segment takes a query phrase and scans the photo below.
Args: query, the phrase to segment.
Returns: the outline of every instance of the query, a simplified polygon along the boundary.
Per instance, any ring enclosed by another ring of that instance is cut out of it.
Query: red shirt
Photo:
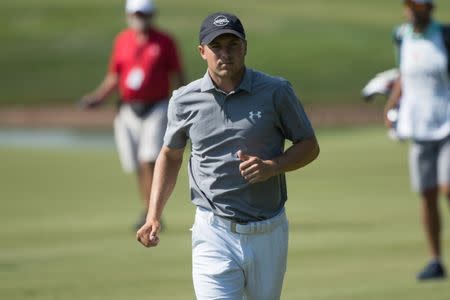
[[[175,43],[168,35],[154,29],[149,30],[149,40],[138,46],[135,30],[127,29],[120,33],[116,38],[110,63],[109,71],[119,75],[119,89],[123,102],[140,102],[151,103],[169,97],[170,81],[170,73],[181,71],[181,65]]]

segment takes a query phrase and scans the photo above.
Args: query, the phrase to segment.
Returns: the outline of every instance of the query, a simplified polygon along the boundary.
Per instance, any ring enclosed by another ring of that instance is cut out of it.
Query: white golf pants
[[[288,244],[288,222],[284,210],[278,215],[268,220],[240,225],[216,216],[208,210],[201,208],[197,208],[194,226],[192,230],[193,264],[193,282],[197,300],[276,300],[280,298],[286,267]]]

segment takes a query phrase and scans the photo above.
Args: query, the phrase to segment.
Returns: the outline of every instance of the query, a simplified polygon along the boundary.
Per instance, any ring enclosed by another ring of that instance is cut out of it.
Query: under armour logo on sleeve
[[[253,121],[256,118],[261,119],[262,117],[262,113],[261,111],[257,111],[256,113],[252,111],[249,112],[249,116]]]

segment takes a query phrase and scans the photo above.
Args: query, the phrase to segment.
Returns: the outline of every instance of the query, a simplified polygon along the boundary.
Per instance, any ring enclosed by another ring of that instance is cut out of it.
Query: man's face
[[[431,19],[432,12],[434,7],[430,4],[418,4],[411,1],[406,1],[405,4],[405,12],[407,17],[410,22],[416,25],[424,25],[428,24]]]
[[[127,22],[129,27],[134,30],[138,32],[144,32],[151,28],[153,16],[154,15],[140,12],[135,12],[137,13],[129,14],[127,16]]]
[[[232,34],[223,34],[214,39],[212,42],[206,45],[203,44],[199,46],[199,51],[201,56],[207,63],[209,70],[219,77],[226,78],[233,78],[241,72],[245,64],[245,57],[247,49],[246,41],[244,41]]]

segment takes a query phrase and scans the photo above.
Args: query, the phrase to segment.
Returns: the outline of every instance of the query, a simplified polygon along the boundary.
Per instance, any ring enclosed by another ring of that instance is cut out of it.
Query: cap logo
[[[220,16],[217,16],[214,20],[213,24],[218,27],[222,27],[228,25],[230,21],[227,19],[228,18],[222,15],[218,15]]]

